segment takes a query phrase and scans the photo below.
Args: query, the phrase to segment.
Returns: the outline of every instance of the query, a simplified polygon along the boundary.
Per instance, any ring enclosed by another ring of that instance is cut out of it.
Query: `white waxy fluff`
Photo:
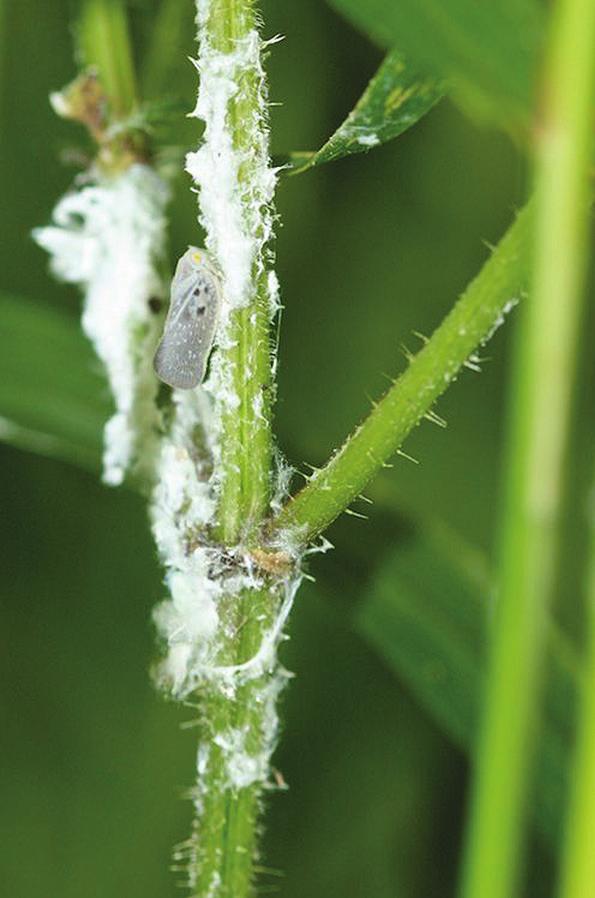
[[[137,467],[140,474],[150,474],[156,446],[159,418],[155,402],[157,382],[152,369],[152,359],[160,322],[149,302],[152,298],[163,299],[165,291],[160,271],[166,240],[165,210],[169,192],[163,180],[148,166],[137,163],[115,177],[98,177],[96,181],[66,194],[54,208],[52,225],[35,230],[34,236],[39,245],[50,253],[52,271],[59,279],[80,285],[84,292],[83,328],[104,365],[115,404],[115,413],[106,425],[104,433],[103,480],[112,485],[120,484],[130,467]]]
[[[199,191],[200,221],[207,234],[206,245],[222,273],[224,297],[230,309],[242,307],[250,303],[255,276],[254,265],[261,266],[265,248],[272,235],[273,216],[270,208],[278,174],[269,164],[264,75],[260,59],[262,42],[257,30],[253,30],[236,40],[233,52],[223,53],[210,46],[205,27],[210,4],[207,0],[199,0],[197,5],[201,45],[199,59],[194,63],[201,77],[196,107],[192,115],[205,123],[205,139],[197,151],[187,154],[186,166]],[[235,149],[228,119],[229,103],[236,95],[247,71],[261,83],[256,108],[252,110],[253,120],[246,121],[244,127],[251,132],[250,149]]]
[[[260,749],[250,749],[248,729],[240,727],[219,731],[206,721],[208,740],[200,742],[197,755],[197,781],[192,793],[197,813],[201,815],[205,789],[209,788],[207,774],[213,749],[218,753],[219,775],[224,777],[225,787],[233,791],[268,782],[270,760],[278,733],[277,698],[288,675],[277,663],[277,648],[299,584],[299,577],[291,576],[278,587],[279,610],[263,634],[260,645],[252,657],[237,665],[221,665],[217,657],[229,638],[221,611],[221,601],[241,592],[265,587],[262,579],[250,561],[250,554],[241,547],[229,551],[208,541],[208,527],[214,523],[216,507],[211,471],[217,431],[213,414],[213,398],[199,387],[192,391],[174,391],[174,416],[168,435],[163,438],[157,469],[158,476],[151,507],[153,531],[161,558],[165,566],[169,597],[155,609],[154,620],[166,650],[156,672],[159,685],[180,701],[206,689],[234,702],[238,685],[254,682],[250,700],[252,707],[257,708],[260,722]],[[190,855],[199,852],[200,838],[198,830],[189,844]],[[201,435],[199,448],[196,439],[198,421]]]
[[[177,391],[173,393],[174,417],[168,434],[162,439],[150,512],[153,532],[161,559],[166,568],[166,580],[170,596],[155,609],[154,618],[158,631],[165,645],[165,655],[157,671],[159,684],[176,697],[185,698],[195,684],[195,669],[209,664],[218,646],[217,632],[219,623],[217,601],[223,590],[216,573],[220,565],[221,549],[206,545],[203,540],[206,529],[214,518],[215,504],[210,481],[213,445],[209,442],[211,430],[211,401],[201,388],[191,391]],[[199,451],[196,446],[195,433],[198,427],[204,438],[204,444]]]
[[[229,326],[233,311],[254,303],[256,282],[264,290],[271,317],[278,311],[278,284],[274,273],[268,270],[269,254],[267,246],[273,231],[272,201],[278,172],[271,167],[268,151],[267,96],[261,60],[262,41],[256,28],[236,39],[230,52],[222,52],[210,42],[208,22],[211,5],[210,0],[197,0],[197,18],[200,52],[195,64],[200,77],[197,103],[192,115],[204,122],[204,137],[198,149],[187,155],[186,166],[199,194],[199,220],[206,234],[205,244],[221,275],[222,297],[216,345],[223,349],[231,347],[234,339]],[[239,399],[225,353],[214,353],[210,374],[205,386],[213,397],[219,416],[236,412]],[[257,90],[251,89],[250,102],[243,105],[242,132],[245,138],[240,147],[235,145],[230,108],[250,83],[253,89],[256,82]],[[244,376],[249,379],[251,371],[245,370]],[[225,474],[219,470],[218,483]]]

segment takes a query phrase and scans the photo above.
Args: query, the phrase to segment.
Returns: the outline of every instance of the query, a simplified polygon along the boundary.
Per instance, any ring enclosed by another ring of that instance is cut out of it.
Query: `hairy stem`
[[[271,541],[282,540],[298,546],[305,545],[321,533],[360,494],[367,484],[397,450],[414,427],[429,414],[435,401],[456,377],[475,349],[486,340],[501,322],[506,311],[520,299],[526,289],[529,269],[528,252],[532,223],[532,211],[528,206],[519,215],[478,275],[472,282],[449,314],[383,398],[377,403],[370,414],[326,465],[314,474],[307,484],[285,507],[270,525],[268,537]]]
[[[563,465],[568,437],[573,378],[583,294],[589,202],[588,167],[590,153],[594,86],[595,6],[592,0],[559,0],[552,19],[551,46],[545,73],[545,107],[536,135],[536,224],[531,296],[525,307],[517,345],[503,531],[500,594],[493,635],[469,824],[462,893],[465,898],[507,898],[515,893],[522,847],[545,639],[545,618],[556,575]]]
[[[222,404],[220,465],[222,482],[219,506],[219,534],[224,543],[231,544],[249,536],[268,509],[271,485],[271,368],[269,326],[271,314],[265,239],[269,224],[263,217],[266,187],[261,180],[268,167],[268,135],[265,116],[264,84],[259,55],[260,48],[249,50],[256,36],[256,16],[253,0],[198,0],[205,12],[205,34],[214,55],[233,56],[244,41],[247,51],[245,61],[239,61],[235,71],[235,89],[227,104],[227,124],[233,153],[239,161],[235,183],[245,227],[253,230],[256,240],[250,263],[249,280],[242,298],[235,297],[235,307],[231,308],[225,346],[220,351],[229,396]]]
[[[250,553],[269,508],[273,477],[271,427],[272,383],[269,324],[276,309],[276,281],[270,269],[271,202],[275,176],[269,165],[265,86],[255,8],[253,0],[198,0],[199,56],[197,65],[201,80],[196,116],[205,120],[204,141],[197,152],[188,156],[188,169],[199,188],[200,218],[206,232],[206,245],[221,274],[222,300],[217,347],[207,388],[213,397],[217,448],[214,475],[216,510],[210,537],[239,574],[232,583],[224,569],[220,571],[222,595],[218,602],[219,636],[214,666],[199,686],[204,737],[198,748],[198,775],[195,796],[196,820],[188,858],[189,884],[200,898],[244,898],[251,893],[260,795],[269,778],[269,761],[276,735],[276,698],[285,678],[275,660],[279,615],[291,599],[293,586],[287,578],[252,571]]]

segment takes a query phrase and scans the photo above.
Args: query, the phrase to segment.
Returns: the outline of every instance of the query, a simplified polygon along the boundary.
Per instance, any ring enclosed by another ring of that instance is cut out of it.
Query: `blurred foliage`
[[[17,444],[36,451],[35,436],[51,436],[44,453],[80,462],[81,468],[5,446],[1,447],[3,601],[2,701],[2,880],[6,894],[151,898],[179,894],[167,867],[171,845],[186,836],[190,814],[180,796],[193,778],[193,731],[177,728],[193,714],[167,705],[153,692],[147,672],[155,652],[149,610],[164,592],[141,501],[126,491],[110,492],[96,481],[100,423],[108,402],[96,363],[77,326],[78,294],[48,277],[46,259],[29,238],[78,171],[60,161],[66,150],[85,148],[85,135],[52,114],[46,96],[75,75],[70,2],[1,4],[0,125],[3,265],[0,280],[0,415],[15,417],[23,429]],[[439,404],[446,431],[424,423],[406,445],[419,466],[401,458],[370,487],[369,522],[344,517],[330,530],[336,552],[310,561],[317,581],[303,585],[283,660],[297,675],[284,699],[285,729],[275,762],[292,788],[269,800],[260,884],[285,896],[407,898],[451,895],[464,802],[465,768],[458,737],[413,684],[401,662],[392,671],[352,623],[354,610],[382,590],[402,602],[424,602],[425,586],[410,576],[405,591],[399,552],[416,539],[405,520],[439,520],[489,555],[494,541],[508,346],[512,319],[490,344],[481,375],[467,371]],[[476,127],[445,101],[395,142],[280,183],[277,250],[283,302],[277,431],[280,445],[294,465],[321,463],[405,363],[399,345],[416,346],[414,331],[429,334],[476,271],[524,198],[524,162],[503,134]],[[320,0],[283,4],[264,1],[265,37],[283,32],[288,40],[270,50],[271,119],[274,155],[321,146],[348,115],[382,62],[382,54]],[[170,23],[157,0],[136,0],[131,6],[135,58],[144,74],[149,99],[191,109],[195,102],[192,20]],[[575,463],[569,469],[568,539],[559,600],[561,617],[569,630],[581,630],[575,589],[581,515],[578,500],[586,481],[589,416],[578,416]],[[175,180],[170,247],[172,262],[196,235],[196,200],[182,174]],[[156,132],[163,159],[194,144],[197,123],[169,115]],[[436,582],[445,562],[425,547],[425,574]],[[511,72],[501,86],[515,101],[530,89]],[[585,369],[577,404],[587,408],[594,372]],[[546,895],[536,872],[549,868],[540,856],[527,898]],[[35,46],[35,65],[25,63]]]
[[[95,358],[91,348],[81,337],[80,329],[75,319],[59,309],[21,298],[0,296],[0,318],[2,322],[2,351],[0,355],[0,408],[5,420],[0,426],[0,434],[3,439],[20,447],[70,461],[97,472],[100,468],[102,427],[110,410],[110,401],[99,363]],[[43,390],[43,401],[39,401],[41,386]]]
[[[367,33],[386,47],[395,46],[436,77],[448,80],[455,94],[466,108],[474,113],[497,121],[501,124],[526,126],[529,120],[538,52],[542,38],[543,13],[538,0],[497,0],[479,4],[471,0],[405,0],[398,3],[384,0],[330,0],[333,5]]]
[[[485,673],[487,640],[493,609],[493,587],[482,558],[448,534],[428,538],[420,533],[390,553],[379,567],[357,617],[357,627],[409,686],[412,692],[455,743],[470,752],[476,736]],[[574,718],[579,681],[580,666],[571,645],[557,626],[552,624],[550,630],[547,683],[542,738],[539,744],[534,778],[533,823],[554,849],[562,835],[561,825],[573,744]]]

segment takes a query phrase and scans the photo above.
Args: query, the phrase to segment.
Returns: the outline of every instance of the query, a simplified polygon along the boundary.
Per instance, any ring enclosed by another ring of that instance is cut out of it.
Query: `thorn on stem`
[[[368,517],[350,508],[346,508],[345,510],[345,514],[364,520],[368,520]]]
[[[447,421],[439,415],[433,410],[429,410],[429,411],[425,413],[424,418],[430,422],[442,428],[447,428]]]
[[[408,454],[401,449],[398,449],[396,454],[417,465],[419,464],[419,460]]]

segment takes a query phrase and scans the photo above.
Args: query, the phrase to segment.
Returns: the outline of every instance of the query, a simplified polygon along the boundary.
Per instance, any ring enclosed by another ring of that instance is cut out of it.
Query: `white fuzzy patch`
[[[496,332],[504,323],[506,318],[519,302],[519,298],[513,297],[504,305],[499,315],[486,335],[481,342],[482,346],[489,342]]]
[[[212,422],[209,397],[200,388],[193,391],[174,391],[174,418],[168,434],[162,440],[157,467],[156,486],[152,497],[151,512],[153,532],[161,559],[166,568],[166,580],[171,597],[156,608],[154,618],[159,633],[167,645],[166,655],[159,668],[160,684],[179,697],[187,695],[195,681],[193,673],[197,666],[209,663],[219,621],[216,603],[222,592],[220,580],[216,575],[220,562],[220,550],[201,543],[206,529],[213,519],[215,503],[210,482],[212,447],[209,443]],[[199,451],[193,437],[198,427],[205,444]]]
[[[233,312],[254,302],[257,282],[267,293],[267,301],[271,319],[278,310],[278,283],[274,272],[267,270],[269,257],[267,246],[273,231],[272,200],[278,174],[270,165],[268,150],[267,95],[261,60],[262,40],[255,29],[235,40],[232,51],[224,53],[212,46],[207,29],[211,0],[197,0],[197,20],[200,52],[195,64],[200,77],[197,103],[192,115],[205,123],[204,136],[198,150],[187,155],[186,166],[199,194],[199,220],[206,233],[206,247],[219,269],[222,285],[222,301],[215,343],[223,351],[234,345],[230,323]],[[234,373],[225,352],[214,352],[206,388],[213,398],[218,417],[237,411],[241,402],[234,386]],[[243,98],[242,90],[250,89],[250,101],[243,106],[242,147],[235,146],[233,124],[230,118],[230,107]],[[224,473],[219,470],[218,479],[220,485]],[[248,379],[251,373],[247,369],[242,375]]]
[[[34,236],[39,245],[50,253],[52,271],[60,279],[80,285],[85,293],[82,326],[104,364],[117,411],[106,425],[104,435],[104,481],[113,485],[121,483],[128,469],[134,464],[148,472],[155,448],[159,421],[155,401],[157,382],[152,370],[152,359],[159,323],[149,306],[150,297],[163,298],[165,290],[158,268],[163,256],[166,236],[165,208],[168,198],[167,186],[147,165],[135,164],[117,177],[102,179],[69,193],[60,200],[53,212],[53,224],[35,231]]]
[[[272,216],[270,209],[276,182],[276,171],[269,166],[264,77],[260,59],[262,42],[256,30],[236,40],[233,52],[222,53],[212,47],[203,29],[209,14],[209,0],[199,0],[197,20],[201,34],[200,56],[195,65],[201,77],[197,103],[192,115],[205,123],[204,139],[198,150],[187,155],[186,167],[199,190],[200,221],[207,234],[207,248],[221,269],[225,301],[230,309],[243,307],[251,302],[254,280],[260,273],[264,248],[272,236]],[[234,147],[228,116],[230,100],[239,96],[240,86],[247,71],[261,83],[257,106],[243,126],[250,135],[249,148],[241,150]]]
[[[241,664],[224,666],[217,663],[217,656],[226,638],[218,607],[220,599],[263,586],[248,553],[240,547],[226,550],[208,541],[208,528],[214,524],[216,505],[211,471],[216,449],[217,430],[215,424],[212,398],[199,387],[193,391],[173,391],[174,417],[169,431],[162,441],[151,508],[152,528],[161,559],[166,568],[166,579],[170,596],[155,609],[154,618],[159,633],[166,646],[166,654],[157,671],[160,686],[182,700],[205,684],[215,685],[225,694],[233,696],[238,684],[261,677],[274,669],[277,647],[295,595],[295,581],[288,587],[275,619],[263,636],[259,649],[254,656]],[[196,444],[196,433],[200,433],[200,448]]]
[[[357,137],[357,141],[360,145],[368,147],[374,147],[380,144],[380,140],[376,133],[369,133],[365,134],[361,134]]]

